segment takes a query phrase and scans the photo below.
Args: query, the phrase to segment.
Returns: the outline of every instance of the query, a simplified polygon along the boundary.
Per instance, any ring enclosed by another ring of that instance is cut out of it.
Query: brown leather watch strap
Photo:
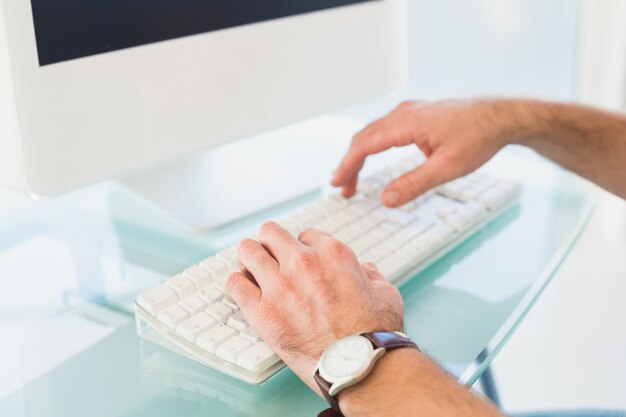
[[[314,375],[314,379],[318,385],[327,402],[329,403],[333,410],[340,412],[339,406],[336,397],[329,394],[331,383],[325,380],[320,374],[318,368]]]
[[[370,332],[368,333],[362,333],[361,335],[369,340],[373,344],[374,348],[383,348],[386,350],[390,350],[405,347],[409,347],[418,349],[417,345],[413,341],[407,337],[399,333],[395,332]]]

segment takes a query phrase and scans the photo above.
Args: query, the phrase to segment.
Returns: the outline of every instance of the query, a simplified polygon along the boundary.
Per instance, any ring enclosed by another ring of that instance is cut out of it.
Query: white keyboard
[[[322,198],[278,222],[295,235],[306,228],[315,227],[333,235],[350,246],[361,262],[374,262],[389,281],[397,286],[444,255],[516,201],[520,191],[520,184],[496,179],[480,172],[474,173],[446,184],[397,209],[384,208],[380,202],[380,193],[384,185],[402,173],[414,169],[416,164],[415,160],[406,160],[392,168],[381,171],[360,181],[357,195],[347,200],[339,195]],[[236,304],[225,294],[224,283],[229,273],[239,269],[235,247],[230,247],[187,269],[137,296],[135,302],[138,331],[145,338],[187,355],[208,366],[251,384],[259,384],[280,370],[284,365],[277,356],[251,329]]]

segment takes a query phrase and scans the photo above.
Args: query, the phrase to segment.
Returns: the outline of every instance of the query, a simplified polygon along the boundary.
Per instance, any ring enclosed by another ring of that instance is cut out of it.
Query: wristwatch
[[[373,368],[376,362],[389,350],[406,347],[418,349],[417,345],[402,332],[370,332],[349,336],[339,339],[330,345],[321,356],[313,378],[319,386],[325,398],[334,410],[341,413],[337,399],[339,392],[346,388],[354,385],[366,378]]]

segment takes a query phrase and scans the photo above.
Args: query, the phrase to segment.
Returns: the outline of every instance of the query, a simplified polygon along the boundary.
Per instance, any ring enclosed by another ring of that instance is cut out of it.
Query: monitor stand
[[[196,231],[205,231],[223,226],[315,191],[329,181],[331,173],[347,148],[352,136],[365,125],[362,120],[333,116],[323,116],[263,134],[233,142],[183,159],[171,165],[119,180],[121,184],[144,202],[162,213]]]

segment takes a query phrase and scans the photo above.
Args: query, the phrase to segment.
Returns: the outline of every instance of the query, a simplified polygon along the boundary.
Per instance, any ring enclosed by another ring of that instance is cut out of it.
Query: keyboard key
[[[362,212],[354,206],[350,206],[342,210],[342,213],[349,217],[354,221],[358,219],[362,216]]]
[[[363,264],[364,263],[372,263],[376,264],[381,258],[382,257],[378,254],[370,250],[370,251],[367,252],[359,256],[358,257],[359,262]]]
[[[372,178],[376,178],[375,179],[383,184],[387,184],[388,183],[396,177],[392,171],[388,169],[384,169],[380,171],[379,171],[373,175],[372,174]]]
[[[313,204],[303,209],[303,212],[311,218],[314,224],[315,223],[321,221],[326,218],[326,212],[320,206]]]
[[[300,230],[303,230],[313,225],[317,220],[311,214],[304,210],[300,210],[289,217],[290,220],[298,224]]]
[[[240,332],[244,331],[248,326],[248,323],[243,314],[240,310],[229,317],[226,324],[230,327]]]
[[[224,263],[227,268],[229,273],[231,272],[240,271],[240,265],[238,259],[237,250],[234,248],[230,248],[219,252],[216,254],[216,258],[220,261]],[[224,280],[228,274],[223,274],[217,275],[217,273],[215,277],[214,275],[214,280]]]
[[[355,220],[351,217],[342,211],[336,213],[333,218],[334,222],[341,228]]]
[[[213,286],[206,286],[198,291],[197,294],[208,306],[216,302],[221,300],[223,296],[223,293],[219,291]]]
[[[436,234],[443,245],[448,244],[453,238],[455,234],[455,230],[451,227],[445,224],[437,224],[430,229],[431,233]]]
[[[139,295],[137,299],[138,304],[151,315],[155,316],[170,305],[178,301],[178,297],[174,291],[168,286],[164,284],[161,284]]]
[[[375,212],[371,212],[362,217],[361,220],[366,223],[373,227],[373,226],[377,226],[386,220],[384,216],[380,214]]]
[[[402,241],[408,241],[412,239],[426,230],[433,224],[425,221],[418,220],[408,225],[408,226],[397,231],[393,236]]]
[[[465,188],[459,195],[461,201],[466,202],[470,202],[475,200],[482,194],[470,188]]]
[[[260,339],[258,335],[249,327],[242,331],[240,335],[253,343],[260,341]]]
[[[394,251],[395,248],[388,245],[383,241],[374,247],[372,247],[369,251],[377,255],[381,258],[385,257]]]
[[[238,306],[230,296],[224,292],[223,299],[220,301],[223,303],[228,307],[235,312],[239,311],[239,307]]]
[[[357,191],[367,196],[377,197],[381,190],[383,185],[381,182],[374,178],[366,178],[359,181],[357,187]]]
[[[322,218],[325,218],[332,214],[334,211],[330,209],[320,201],[317,201],[309,206],[310,211],[311,210]]]
[[[387,220],[377,227],[379,228],[383,228],[389,230],[391,235],[395,233],[403,227],[405,227],[394,221]]]
[[[394,236],[391,236],[384,241],[384,244],[388,246],[394,250],[402,246],[405,242],[405,241]]]
[[[204,269],[201,266],[195,265],[184,271],[183,275],[187,278],[192,282],[193,282],[196,288],[201,288],[207,285],[209,285],[212,279],[211,275]]]
[[[436,210],[436,213],[439,218],[444,219],[452,215],[456,212],[457,208],[454,204],[449,203],[446,203],[439,205]]]
[[[377,227],[369,232],[368,235],[369,236],[377,240],[377,241],[381,241],[386,238],[393,234],[396,230],[392,230],[392,229],[383,224],[382,224]]]
[[[180,335],[187,340],[194,343],[199,335],[217,324],[217,321],[204,312],[200,312],[192,317],[180,323],[176,331]]]
[[[443,241],[439,234],[432,230],[428,230],[410,242],[409,246],[417,248],[419,252],[431,254],[437,250],[443,245]]]
[[[216,303],[211,305],[205,311],[214,318],[221,323],[226,323],[227,319],[233,314],[233,310],[221,302]]]
[[[466,209],[460,209],[454,214],[448,217],[445,220],[446,223],[453,228],[458,232],[462,232],[472,226],[479,217],[477,213],[471,211]]]
[[[335,222],[332,218],[329,218],[319,223],[317,228],[326,233],[331,235],[340,229],[340,225]]]
[[[281,221],[278,223],[292,235],[297,236],[301,229],[299,224],[294,221],[290,219],[286,219]]]
[[[206,331],[202,333],[197,337],[196,344],[199,347],[211,353],[215,353],[219,345],[235,335],[237,333],[233,329],[219,322],[217,325],[210,328]]]
[[[372,245],[370,240],[360,238],[350,244],[351,249],[354,251],[357,256],[357,257],[361,254],[365,253]]]
[[[336,194],[331,196],[326,199],[327,204],[335,205],[334,206],[338,208],[336,209],[347,207],[349,203],[348,199],[345,198],[339,194]]]
[[[190,315],[193,315],[204,310],[208,306],[205,302],[195,294],[193,294],[181,300],[179,304],[180,306],[190,313]]]
[[[508,183],[501,183],[503,184],[491,189],[480,196],[477,200],[483,203],[491,210],[496,210],[502,206],[514,195],[518,192],[519,187],[514,184]]]
[[[396,276],[401,272],[403,268],[406,264],[406,260],[398,256],[389,256],[377,263],[378,268],[380,273],[389,281],[393,281]]]
[[[196,288],[193,282],[181,274],[178,274],[166,281],[166,284],[176,292],[179,298],[183,298],[187,296],[191,295],[195,292]]]
[[[356,226],[358,225],[353,224],[346,227],[340,231],[342,238],[340,239],[346,243],[353,242],[362,235],[366,231]]]
[[[231,363],[236,363],[237,358],[240,353],[251,346],[251,342],[248,340],[240,336],[234,336],[223,343],[217,347],[216,354],[219,357]]]
[[[225,280],[223,281],[214,281],[212,284],[212,286],[224,295],[225,293],[226,295]]]
[[[361,217],[362,216],[371,212],[375,209],[381,206],[380,201],[376,198],[367,198],[350,205],[355,209],[360,212]]]
[[[484,204],[478,201],[470,201],[472,202],[468,202],[464,207],[469,211],[472,212],[477,215],[485,215],[488,210],[487,206]]]
[[[384,208],[378,208],[373,212],[379,214],[383,216],[387,219],[385,224],[389,223],[393,223],[397,224],[396,228],[398,228],[406,226],[414,220],[412,216],[402,211],[403,210]]]
[[[437,190],[439,194],[454,200],[460,200],[460,197],[463,190],[460,186],[452,182],[453,183],[448,183],[442,186]]]
[[[237,365],[250,371],[257,372],[264,370],[279,360],[278,356],[263,342],[258,343],[239,354],[237,361]]]
[[[164,323],[168,327],[174,331],[180,323],[184,320],[189,317],[189,313],[179,305],[172,305],[159,313],[157,317],[160,322]]]

